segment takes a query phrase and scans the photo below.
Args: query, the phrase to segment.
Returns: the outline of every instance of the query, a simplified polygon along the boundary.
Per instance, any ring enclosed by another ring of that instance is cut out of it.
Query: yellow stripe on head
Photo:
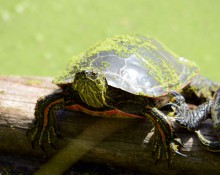
[[[107,82],[105,77],[102,73],[98,73],[93,71],[84,71],[84,70],[77,73],[76,72],[75,78],[73,83],[73,87],[79,94],[83,102],[87,104],[89,106],[96,108],[101,108],[107,105],[105,101],[105,97],[107,89]]]

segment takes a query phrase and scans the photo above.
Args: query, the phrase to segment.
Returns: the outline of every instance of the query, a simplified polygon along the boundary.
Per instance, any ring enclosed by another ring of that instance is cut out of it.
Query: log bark
[[[52,149],[48,144],[44,153],[39,147],[33,149],[29,141],[26,136],[27,129],[34,120],[34,109],[37,99],[42,96],[50,93],[57,89],[57,86],[51,83],[51,78],[33,77],[7,77],[1,76],[0,79],[0,175],[1,173],[1,168],[20,165],[32,167],[28,170],[36,173],[47,174],[61,174],[67,171],[76,162],[80,161],[111,166],[118,167],[137,172],[142,172],[150,174],[159,174],[163,173],[170,174],[204,174],[208,173],[215,174],[220,174],[220,155],[217,153],[211,153],[203,149],[196,139],[195,134],[182,129],[176,128],[178,137],[180,137],[184,145],[181,152],[187,155],[187,158],[177,156],[173,157],[173,161],[168,168],[166,160],[162,160],[159,164],[155,165],[151,153],[151,143],[149,141],[153,133],[152,126],[149,121],[140,119],[103,118],[86,115],[79,112],[75,112],[64,109],[57,112],[58,127],[61,137],[56,145],[57,149]],[[212,125],[211,121],[207,121],[202,124],[201,129],[207,138],[212,139],[216,139],[212,129]],[[23,157],[18,161],[17,159]]]

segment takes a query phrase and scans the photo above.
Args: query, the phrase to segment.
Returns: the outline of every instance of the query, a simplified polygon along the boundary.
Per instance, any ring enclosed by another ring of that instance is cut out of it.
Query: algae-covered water
[[[179,55],[184,57],[197,63],[200,67],[202,74],[216,81],[220,81],[220,15],[219,11],[220,7],[220,0],[116,0],[34,0],[0,0],[0,75],[26,75],[49,76],[55,76],[63,70],[71,57],[84,51],[100,40],[116,35],[127,34],[131,35],[140,34],[151,36],[163,42],[166,46]]]
[[[200,66],[202,74],[215,80],[220,81],[219,68],[220,58],[220,51],[219,47],[220,43],[220,15],[219,11],[220,7],[220,0],[171,0],[167,1],[161,0],[113,0],[109,1],[101,0],[59,0],[55,1],[49,0],[40,0],[36,1],[30,0],[18,0],[12,1],[4,0],[0,0],[0,62],[1,66],[0,71],[0,75],[30,75],[53,76],[62,71],[70,58],[74,55],[78,54],[91,46],[96,42],[105,38],[120,34],[143,34],[157,38],[178,54],[196,62]]]

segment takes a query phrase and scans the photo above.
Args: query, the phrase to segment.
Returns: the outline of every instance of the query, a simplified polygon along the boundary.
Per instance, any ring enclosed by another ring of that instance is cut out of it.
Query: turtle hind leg
[[[216,92],[213,99],[198,106],[196,109],[192,110],[189,109],[184,101],[180,102],[181,101],[174,101],[173,107],[176,113],[175,120],[181,127],[184,127],[191,131],[193,131],[197,130],[202,122],[208,118],[211,113],[212,120],[214,121],[214,128],[217,134],[218,137],[220,133],[220,87]],[[202,146],[207,150],[213,152],[220,152],[220,141],[212,141],[208,140],[198,131],[196,131],[197,136]],[[175,98],[175,96],[181,96],[181,94],[176,93],[175,92],[174,97]],[[178,98],[180,97],[176,98],[176,99],[180,99]]]
[[[182,127],[184,127],[191,131],[193,131],[197,129],[203,121],[207,119],[208,118],[211,111],[212,103],[212,101],[211,100],[200,105],[196,108],[197,109],[191,110],[188,106],[188,105],[185,101],[184,97],[179,93],[174,91],[171,91],[171,95],[173,96],[171,99],[171,103],[170,103],[175,112],[175,119],[176,123]]]
[[[196,109],[192,110],[191,110],[187,107],[179,106],[181,107],[175,108],[177,115],[175,116],[175,120],[177,124],[188,129],[189,131],[193,131],[197,129],[198,129],[202,122],[206,120],[208,118],[211,111],[211,109],[212,101],[208,101],[210,102],[206,102],[198,106]],[[183,105],[186,106],[188,105]]]

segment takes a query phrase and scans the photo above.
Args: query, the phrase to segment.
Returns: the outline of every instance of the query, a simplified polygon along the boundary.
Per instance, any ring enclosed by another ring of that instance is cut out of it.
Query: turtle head
[[[107,106],[105,99],[106,99],[106,95],[107,87],[108,87],[106,79],[103,73],[100,73],[93,70],[81,70],[83,71],[78,71],[75,75],[73,86],[74,90],[78,91],[79,94],[83,102],[84,102],[89,106],[96,108],[101,108],[105,106]]]

